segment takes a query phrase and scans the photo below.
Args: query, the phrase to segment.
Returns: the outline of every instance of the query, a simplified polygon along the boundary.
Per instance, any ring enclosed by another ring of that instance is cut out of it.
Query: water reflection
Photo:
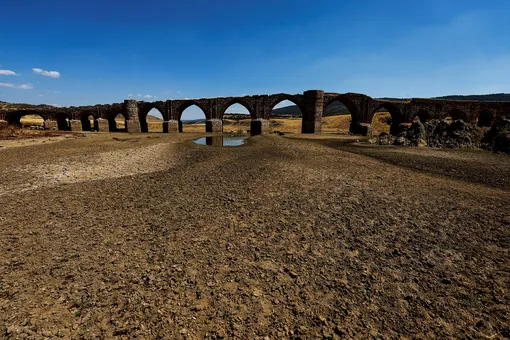
[[[202,137],[194,140],[192,141],[196,144],[202,145],[219,146],[239,146],[244,144],[244,141],[248,138],[246,137],[240,136],[236,137],[222,136],[211,136],[209,137]]]

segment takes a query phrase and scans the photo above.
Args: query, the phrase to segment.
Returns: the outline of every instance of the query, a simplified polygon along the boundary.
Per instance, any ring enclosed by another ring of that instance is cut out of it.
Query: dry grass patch
[[[44,126],[44,120],[41,116],[35,115],[24,115],[20,120],[20,122],[23,127],[34,126]]]

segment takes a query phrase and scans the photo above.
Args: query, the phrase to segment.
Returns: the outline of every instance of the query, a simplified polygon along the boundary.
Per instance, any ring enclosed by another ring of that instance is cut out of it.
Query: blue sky
[[[300,93],[308,89],[322,89],[332,92],[360,92],[375,97],[427,97],[454,94],[474,94],[510,92],[510,1],[432,0],[395,1],[283,0],[234,1],[230,0],[142,1],[74,0],[5,0],[1,5],[0,36],[0,100],[12,102],[45,103],[64,106],[119,102],[128,97],[146,100],[224,96],[286,92]],[[189,118],[201,116],[192,112]]]

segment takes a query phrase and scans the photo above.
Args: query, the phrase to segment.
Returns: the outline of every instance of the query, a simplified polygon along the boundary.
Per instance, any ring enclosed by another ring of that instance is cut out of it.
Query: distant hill
[[[204,118],[200,118],[202,119],[186,120],[182,120],[182,123],[185,124],[201,124],[206,122],[206,119]]]
[[[147,118],[145,118],[149,121],[162,121],[162,119],[158,117],[151,115],[147,115]]]
[[[500,93],[498,94],[476,95],[452,95],[440,97],[436,97],[437,99],[458,100],[465,100],[486,101],[510,101],[510,94]]]
[[[510,94],[501,93],[499,94],[475,95],[452,95],[440,97],[436,97],[433,99],[458,100],[464,100],[487,101],[510,101]],[[349,113],[349,110],[342,103],[338,102],[334,102],[328,106],[324,112],[324,116],[340,115]],[[296,116],[302,113],[296,105],[291,105],[284,107],[272,110],[272,115],[279,116]],[[383,100],[402,101],[406,99],[398,98],[390,98],[386,97],[384,98],[377,98]]]

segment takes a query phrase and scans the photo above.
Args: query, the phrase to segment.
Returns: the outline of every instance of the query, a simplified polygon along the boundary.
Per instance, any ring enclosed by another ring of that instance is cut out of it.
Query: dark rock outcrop
[[[501,117],[485,135],[482,141],[482,146],[484,149],[491,150],[495,152],[501,152],[510,154],[510,117]]]
[[[396,130],[399,133],[395,136],[382,133],[379,137],[379,144],[384,145],[394,145],[445,148],[482,148],[498,152],[510,153],[510,118],[503,117],[490,129],[467,123],[462,120],[433,120],[429,121],[424,124],[418,121],[413,122],[410,126],[401,123]]]

